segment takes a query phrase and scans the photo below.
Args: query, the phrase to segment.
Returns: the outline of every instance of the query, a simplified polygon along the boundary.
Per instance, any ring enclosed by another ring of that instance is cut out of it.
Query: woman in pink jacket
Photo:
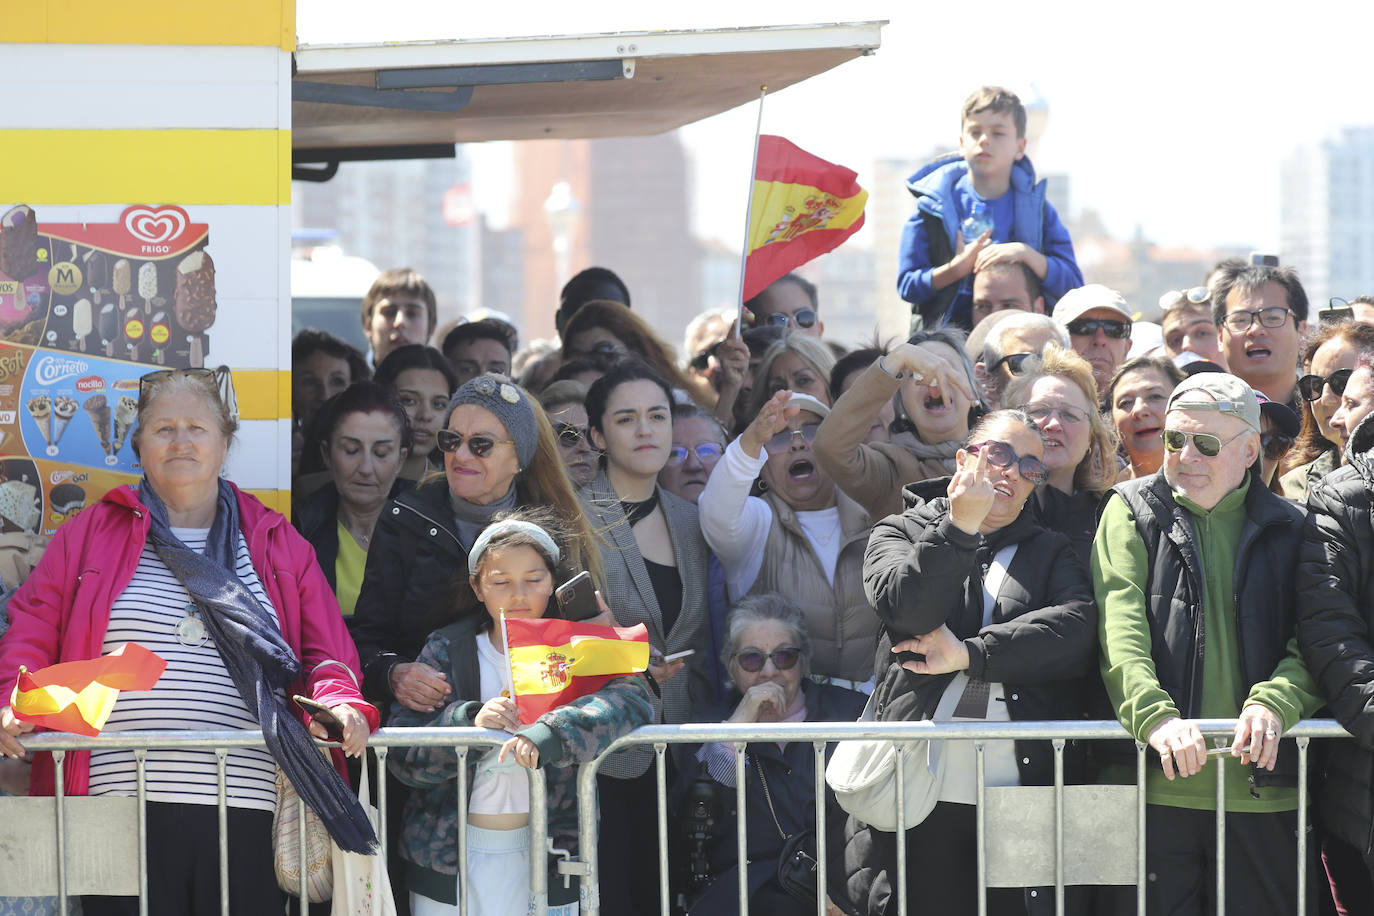
[[[309,739],[328,737],[322,724],[287,710],[289,694],[304,694],[327,706],[342,725],[342,750],[358,756],[380,717],[358,692],[358,657],[312,549],[287,521],[219,476],[238,423],[220,395],[221,370],[158,370],[141,378],[133,446],[146,475],[139,485],[119,487],[58,530],[43,560],[10,602],[11,629],[0,644],[0,691],[9,698],[21,664],[35,670],[58,662],[96,658],[132,640],[165,658],[167,669],[153,690],[121,693],[104,731],[263,729],[268,749],[233,749],[228,754],[227,777],[230,906],[233,913],[281,912],[283,901],[274,876],[271,831],[276,769],[280,767],[343,849],[370,852],[376,840],[355,796]],[[214,751],[151,750],[146,757],[149,914],[219,913],[217,773]],[[67,795],[136,795],[138,782],[131,750],[68,753],[63,786]],[[18,736],[33,727],[0,708],[0,753],[24,756]],[[82,905],[87,916],[138,911],[134,898],[86,897]],[[54,771],[49,754],[39,754],[31,778],[33,794],[54,794]]]

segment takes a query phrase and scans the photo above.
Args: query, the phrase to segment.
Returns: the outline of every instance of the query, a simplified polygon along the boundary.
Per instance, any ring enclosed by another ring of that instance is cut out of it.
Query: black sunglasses
[[[1195,447],[1199,453],[1208,458],[1217,456],[1224,446],[1247,434],[1248,431],[1240,433],[1224,441],[1215,435],[1204,433],[1189,433],[1174,429],[1165,429],[1163,433],[1163,440],[1165,449],[1171,452],[1179,452],[1183,450],[1187,442],[1191,438]]]
[[[813,442],[819,428],[819,424],[811,423],[805,423],[797,430],[784,430],[776,434],[765,442],[765,449],[770,454],[778,453],[789,449],[792,445],[794,437],[799,437],[809,444]]]
[[[815,325],[818,317],[815,310],[808,308],[803,308],[790,315],[780,312],[774,312],[764,316],[756,321],[756,326],[770,325],[783,326],[793,323],[800,329],[809,329]]]
[[[1329,385],[1333,393],[1338,397],[1342,395],[1354,370],[1349,368],[1335,371],[1328,377],[1324,378],[1320,375],[1310,374],[1299,379],[1298,386],[1301,395],[1305,401],[1312,402],[1319,401],[1322,397],[1325,386]]]
[[[497,439],[488,435],[476,434],[466,436],[447,429],[439,429],[436,434],[437,447],[443,452],[456,452],[465,441],[472,456],[479,459],[487,457],[492,451],[496,444],[501,443],[515,445],[514,440],[506,439]]]
[[[1282,459],[1292,447],[1294,443],[1294,437],[1287,436],[1275,431],[1261,434],[1260,439],[1265,459],[1276,460]]]
[[[996,440],[988,440],[982,443],[974,443],[966,446],[966,451],[975,456],[982,450],[986,449],[989,464],[995,467],[1004,468],[1016,465],[1018,472],[1023,479],[1035,485],[1044,484],[1048,479],[1049,470],[1041,460],[1031,456],[1018,456],[1009,444]]]
[[[1094,336],[1100,328],[1107,337],[1115,339],[1125,339],[1129,337],[1131,330],[1131,323],[1127,321],[1114,319],[1084,319],[1080,318],[1068,323],[1067,328],[1071,335],[1080,336]]]
[[[734,657],[742,670],[751,673],[756,673],[762,671],[767,661],[771,659],[775,668],[780,671],[789,670],[795,666],[799,660],[801,649],[794,647],[781,647],[767,654],[759,650],[749,649],[737,653]]]
[[[992,367],[992,372],[995,373],[1001,366],[1005,364],[1010,374],[1015,375],[1019,375],[1023,373],[1026,360],[1035,355],[1034,353],[1018,353],[1007,355],[998,360]]]
[[[587,437],[588,429],[567,423],[560,422],[553,425],[561,445],[568,448],[575,447],[582,439]]]

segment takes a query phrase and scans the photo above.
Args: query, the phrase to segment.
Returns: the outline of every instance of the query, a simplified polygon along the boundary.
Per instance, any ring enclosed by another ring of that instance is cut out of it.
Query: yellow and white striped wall
[[[126,205],[181,205],[192,222],[209,224],[209,251],[215,262],[218,308],[206,364],[231,366],[241,415],[240,440],[229,456],[229,478],[283,512],[290,507],[290,294],[291,54],[295,47],[295,2],[289,0],[0,0],[0,201],[31,205],[46,222],[114,222]]]

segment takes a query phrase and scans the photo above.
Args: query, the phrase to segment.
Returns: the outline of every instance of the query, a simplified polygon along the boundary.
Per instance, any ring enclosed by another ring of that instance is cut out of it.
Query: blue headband
[[[552,564],[556,565],[561,558],[561,552],[551,536],[543,529],[533,523],[517,519],[508,519],[492,523],[478,535],[469,553],[468,560],[469,570],[475,573],[480,565],[481,558],[492,538],[499,534],[518,532],[526,535],[535,541]]]

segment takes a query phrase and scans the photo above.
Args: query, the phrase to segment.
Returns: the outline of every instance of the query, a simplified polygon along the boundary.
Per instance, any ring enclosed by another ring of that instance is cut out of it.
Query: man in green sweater
[[[1252,389],[1236,376],[1206,372],[1183,381],[1170,396],[1165,417],[1165,460],[1161,473],[1117,486],[1104,509],[1093,547],[1092,570],[1100,614],[1101,669],[1108,694],[1122,724],[1159,757],[1147,775],[1147,895],[1150,913],[1219,912],[1215,895],[1215,771],[1206,765],[1213,755],[1226,770],[1226,912],[1290,914],[1296,907],[1296,751],[1280,741],[1284,731],[1322,705],[1295,641],[1294,577],[1303,528],[1301,511],[1264,488],[1251,473],[1260,454],[1260,409]],[[1237,719],[1234,734],[1210,751],[1195,721],[1204,718]],[[1104,777],[1133,781],[1134,763]]]

